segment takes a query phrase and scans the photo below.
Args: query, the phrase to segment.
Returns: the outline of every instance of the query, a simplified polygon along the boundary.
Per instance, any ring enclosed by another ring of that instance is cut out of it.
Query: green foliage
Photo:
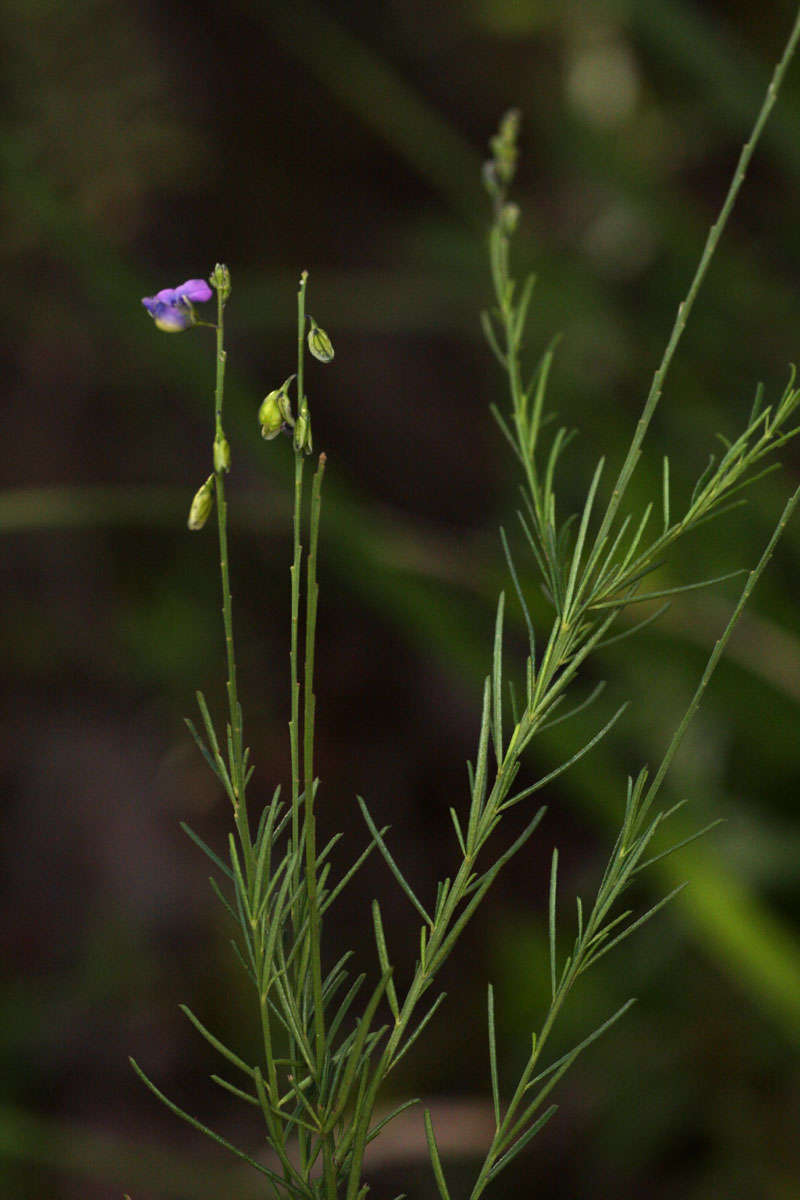
[[[202,733],[189,721],[191,733],[231,802],[234,824],[225,859],[187,830],[222,875],[226,891],[214,886],[236,929],[235,948],[258,1010],[263,1054],[251,1064],[222,1042],[188,1007],[183,1011],[196,1030],[238,1075],[212,1077],[228,1094],[259,1111],[276,1163],[268,1167],[215,1133],[167,1099],[136,1063],[137,1074],[172,1111],[258,1169],[278,1197],[361,1200],[369,1189],[362,1176],[365,1148],[411,1100],[378,1120],[375,1109],[383,1084],[446,1000],[436,980],[467,925],[504,867],[538,829],[546,810],[541,807],[507,849],[490,848],[507,812],[542,788],[595,747],[623,710],[543,777],[518,788],[523,753],[538,733],[574,716],[600,693],[558,712],[593,651],[631,633],[658,614],[619,634],[612,629],[627,607],[718,581],[703,580],[665,589],[645,584],[680,537],[738,504],[740,491],[775,466],[764,461],[799,430],[790,423],[800,403],[793,374],[778,402],[764,409],[761,388],[742,432],[724,443],[721,458],[711,457],[685,506],[671,497],[669,460],[663,459],[657,528],[650,530],[656,500],[622,516],[627,490],[678,343],[800,33],[798,18],[670,336],[627,453],[601,513],[604,458],[596,463],[581,511],[561,518],[556,469],[574,434],[562,426],[542,445],[551,414],[544,409],[554,347],[547,349],[529,375],[521,361],[534,277],[519,287],[511,272],[510,249],[520,212],[508,197],[517,164],[519,116],[511,111],[502,121],[483,175],[495,209],[488,245],[496,305],[482,318],[487,340],[508,378],[511,410],[493,413],[524,474],[519,526],[553,614],[549,632],[537,640],[530,604],[505,531],[501,540],[528,636],[528,654],[505,688],[504,593],[498,598],[490,672],[484,680],[482,711],[466,807],[450,809],[460,857],[427,903],[415,893],[362,798],[357,799],[370,837],[364,850],[337,878],[331,859],[340,835],[317,848],[314,674],[318,594],[317,563],[325,456],[319,457],[308,498],[303,469],[311,447],[311,421],[304,379],[306,346],[322,364],[334,358],[329,337],[305,313],[307,273],[300,275],[296,372],[271,398],[267,437],[290,431],[294,465],[293,552],[291,567],[290,686],[291,796],[284,802],[277,787],[252,831],[246,792],[252,774],[237,687],[228,552],[225,477],[231,461],[222,424],[226,358],[223,321],[231,275],[218,264],[211,278],[217,292],[214,472],[202,489],[216,497],[227,664],[228,720],[220,736],[199,692]],[[647,767],[628,780],[621,824],[591,904],[576,897],[574,934],[566,956],[559,950],[558,850],[552,850],[548,915],[550,1000],[519,1078],[506,1101],[498,1063],[494,993],[488,986],[489,1071],[495,1130],[469,1196],[476,1200],[552,1118],[557,1106],[544,1103],[580,1054],[629,1010],[632,999],[549,1064],[542,1059],[562,1007],[582,975],[669,902],[680,886],[638,914],[622,900],[643,871],[707,831],[711,824],[662,848],[655,837],[682,803],[664,811],[656,805],[664,777],[726,645],[800,495],[791,497],[707,664],[694,696],[651,780]],[[371,912],[378,971],[370,988],[363,973],[350,979],[348,951],[324,968],[323,917],[372,851],[377,849],[419,920],[417,958],[409,981],[397,980],[380,904],[374,899]],[[451,1198],[429,1111],[423,1119],[435,1181],[442,1200]]]

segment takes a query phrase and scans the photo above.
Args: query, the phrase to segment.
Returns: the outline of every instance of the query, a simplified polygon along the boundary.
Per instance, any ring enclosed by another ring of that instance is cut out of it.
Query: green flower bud
[[[279,402],[280,390],[276,389],[268,394],[264,399],[259,409],[258,420],[261,427],[261,434],[264,439],[271,440],[280,433],[284,420]]]
[[[499,187],[494,160],[484,162],[482,169],[482,178],[485,188],[493,198],[499,194]]]
[[[288,390],[290,385],[296,376],[292,375],[284,381],[279,389],[274,390],[266,396],[259,409],[258,417],[261,428],[262,436],[267,440],[272,440],[281,430],[284,424],[293,427],[295,423],[293,418]]]
[[[308,454],[312,453],[312,439],[310,417],[308,407],[304,399],[303,401],[297,419],[294,430],[294,444],[296,451]]]
[[[279,390],[277,401],[281,414],[286,425],[293,427],[295,423],[294,418],[292,413],[291,402],[288,391],[290,384],[297,377],[293,374],[284,383]]]
[[[314,319],[310,317],[311,327],[307,339],[308,347],[312,355],[322,363],[330,362],[334,356],[334,350],[330,339],[326,332],[317,325]]]
[[[507,203],[502,206],[500,214],[500,220],[502,231],[509,236],[515,232],[518,224],[520,214],[520,210],[518,205],[514,203]]]
[[[515,172],[518,153],[517,145],[520,123],[520,114],[518,110],[512,108],[502,117],[497,134],[490,139],[490,148],[492,152],[495,172],[499,183],[505,187],[512,181]]]
[[[227,300],[231,292],[231,279],[229,269],[225,264],[217,263],[214,268],[209,278],[210,285],[218,291],[224,305]]]
[[[203,528],[212,510],[214,498],[214,477],[212,474],[196,493],[191,504],[187,525],[190,531],[198,531]]]
[[[223,433],[214,441],[213,448],[213,459],[215,472],[228,472],[230,469],[231,456],[229,443]]]

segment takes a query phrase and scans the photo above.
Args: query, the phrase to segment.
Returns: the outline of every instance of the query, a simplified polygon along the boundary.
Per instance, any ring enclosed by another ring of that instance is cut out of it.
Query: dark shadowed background
[[[362,2],[42,0],[2,1],[2,464],[2,816],[0,856],[0,1193],[15,1200],[211,1200],[260,1196],[258,1180],[159,1107],[128,1069],[127,1054],[203,1121],[257,1149],[258,1124],[207,1080],[218,1064],[177,1009],[184,1000],[227,1041],[248,1049],[257,1037],[223,913],[207,884],[206,862],[179,829],[181,819],[222,848],[229,813],[182,722],[200,685],[219,712],[224,682],[214,535],[186,532],[187,504],[209,470],[214,352],[208,330],[172,337],[156,332],[139,299],[227,261],[235,284],[228,312],[233,579],[246,723],[260,798],[286,777],[289,444],[257,437],[257,404],[293,370],[296,278],[310,270],[309,310],[335,340],[335,363],[308,369],[315,441],[328,455],[322,553],[318,725],[322,833],[345,827],[344,857],[366,842],[353,794],[364,794],[424,897],[456,862],[448,805],[464,805],[497,589],[506,585],[497,528],[514,529],[517,479],[487,405],[505,401],[503,382],[480,334],[478,311],[490,301],[480,163],[499,114],[512,103],[524,113],[519,268],[539,275],[528,346],[533,356],[561,332],[549,403],[582,432],[563,465],[564,505],[579,504],[599,453],[617,469],[678,305],[793,17],[792,3],[496,0]],[[725,825],[651,875],[643,906],[686,877],[691,884],[669,910],[588,976],[565,1014],[556,1045],[565,1048],[635,994],[640,1003],[574,1067],[556,1097],[562,1109],[494,1195],[673,1199],[799,1197],[800,847],[798,750],[800,523],[789,528],[672,773],[666,799],[690,798],[684,832],[724,815]],[[661,755],[736,595],[736,581],[680,598],[658,625],[596,659],[587,682],[610,681],[593,709],[538,739],[528,758],[532,779],[565,758],[628,697],[633,705],[615,733],[545,795],[550,812],[534,843],[508,868],[445,973],[449,1003],[405,1062],[389,1099],[429,1099],[455,1196],[467,1194],[489,1127],[485,986],[495,981],[503,1078],[513,1084],[546,1000],[545,908],[550,847],[559,842],[564,914],[597,883],[623,802],[626,775]],[[660,488],[661,455],[672,455],[675,493],[685,497],[715,441],[742,428],[759,379],[776,399],[800,350],[800,63],[795,64],[687,333],[631,492],[638,508]],[[679,547],[657,577],[664,587],[754,564],[800,468],[794,443],[784,453],[785,470],[756,485],[748,505]],[[331,942],[375,970],[368,901],[379,894],[400,980],[414,964],[415,915],[375,856],[329,919]],[[434,1197],[419,1112],[397,1126],[369,1166],[374,1196]]]

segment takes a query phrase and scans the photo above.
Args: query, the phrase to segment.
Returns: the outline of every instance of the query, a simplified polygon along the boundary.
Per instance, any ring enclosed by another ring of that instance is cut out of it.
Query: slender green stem
[[[663,759],[643,801],[639,814],[639,823],[652,804],[686,731],[698,708],[709,681],[715,670],[743,610],[749,600],[752,591],[771,557],[777,543],[800,500],[800,488],[798,488],[788,501],[758,564],[748,575],[747,581],[727,626],[723,633],[716,642],[692,701],[672,739]]]
[[[290,568],[291,586],[291,629],[290,640],[291,702],[290,732],[292,829],[292,848],[296,850],[300,843],[300,802],[301,780],[300,747],[300,675],[298,649],[299,633],[300,581],[302,553],[301,531],[303,490],[304,456],[295,450],[294,460],[293,560]],[[295,867],[299,875],[299,866]]]
[[[305,673],[303,693],[304,709],[304,835],[306,859],[306,886],[308,906],[312,987],[314,1010],[317,1073],[321,1076],[326,1047],[321,964],[321,920],[319,910],[317,887],[316,823],[314,809],[315,782],[313,772],[315,705],[313,686],[314,656],[318,587],[316,572],[321,500],[321,489],[326,460],[324,455],[320,455],[319,464],[313,480],[310,528],[310,543],[307,561],[306,627],[305,632]]]
[[[225,493],[224,469],[217,469],[215,473],[215,487],[217,507],[223,621],[227,668],[227,692],[231,740],[229,767],[234,799],[234,816],[244,855],[248,880],[252,876],[253,851],[247,815],[244,770],[242,714],[237,691],[237,676],[233,626],[227,530],[227,505]],[[215,415],[215,439],[221,441],[224,437],[222,422],[226,360],[227,356],[224,344],[224,302],[222,294],[218,288],[217,296]]]
[[[775,68],[749,139],[742,148],[732,180],[717,220],[711,227],[695,273],[684,301],[679,305],[673,327],[661,361],[656,371],[630,446],[621,468],[584,573],[587,578],[595,565],[641,453],[641,446],[648,427],[659,401],[668,370],[685,328],[687,321],[743,182],[753,153],[768,118],[777,99],[778,92],[800,37],[800,14],[799,10],[782,56]]]
[[[317,872],[316,827],[314,808],[314,759],[315,697],[313,686],[318,585],[316,574],[321,504],[321,489],[327,456],[321,454],[312,485],[309,548],[307,560],[307,576],[304,681],[303,695],[304,707],[303,731],[304,739],[304,835],[306,858],[306,887],[308,908],[311,976],[314,1016],[317,1078],[322,1078],[327,1046],[322,986],[321,939],[321,919],[319,910]],[[323,1141],[323,1170],[328,1200],[336,1200],[336,1182],[331,1135],[325,1135]]]
[[[307,558],[307,588],[305,602],[305,643],[302,687],[299,656],[300,586],[303,547],[302,535],[305,453],[295,447],[293,538],[293,559],[291,569],[291,707],[290,738],[292,781],[292,846],[298,850],[302,839],[305,855],[305,905],[301,904],[300,877],[303,857],[297,853],[295,869],[297,898],[293,918],[295,937],[301,933],[302,923],[306,922],[307,948],[296,958],[295,977],[300,989],[310,970],[314,1031],[314,1074],[319,1085],[323,1071],[327,1046],[324,1017],[321,953],[321,922],[318,897],[318,876],[314,803],[314,751],[315,699],[313,685],[318,588],[316,572],[322,481],[326,457],[322,454],[312,485],[309,552]],[[297,412],[304,406],[305,299],[308,274],[302,271],[298,293],[297,354]],[[337,1200],[337,1189],[331,1137],[325,1134],[322,1141],[323,1179],[327,1200]],[[301,691],[302,695],[302,791],[303,819],[301,832],[301,734],[300,723]]]
[[[306,324],[305,299],[308,277],[308,271],[302,270],[300,277],[298,296],[298,312],[297,379],[297,402],[299,412],[304,398],[304,357]]]
[[[316,623],[319,589],[316,576],[321,502],[321,490],[326,461],[326,455],[321,453],[312,486],[309,547],[307,563],[306,627],[305,634],[304,693],[304,787],[308,796],[311,792],[314,778],[315,695],[313,688],[315,652]]]
[[[290,570],[291,582],[291,627],[290,640],[291,698],[290,744],[292,785],[291,800],[292,822],[292,847],[296,850],[300,844],[300,671],[298,653],[301,563],[302,559],[302,522],[304,455],[295,448],[294,457],[293,559]],[[308,272],[303,271],[300,278],[297,302],[298,328],[297,355],[297,409],[299,413],[303,399],[305,308],[305,296]],[[300,862],[298,855],[295,868],[297,881],[299,883]],[[295,929],[299,929],[299,912],[295,909]]]

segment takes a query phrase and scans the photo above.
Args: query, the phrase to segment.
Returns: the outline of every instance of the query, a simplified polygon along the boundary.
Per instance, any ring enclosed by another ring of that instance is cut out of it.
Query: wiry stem
[[[679,305],[673,327],[661,361],[654,375],[648,395],[629,448],[615,484],[591,554],[586,567],[587,577],[595,565],[640,456],[642,443],[660,398],[666,376],[697,296],[744,180],[748,166],[767,120],[775,104],[782,81],[795,52],[800,34],[800,12],[799,10],[782,56],[775,68],[761,107],[748,140],[742,148],[728,191],[717,219],[711,227],[695,273],[684,301]]]
[[[223,623],[226,653],[227,673],[226,691],[228,700],[230,739],[229,766],[233,795],[234,816],[244,856],[248,880],[252,871],[252,845],[247,814],[243,740],[242,710],[238,699],[236,658],[234,642],[227,528],[227,505],[225,493],[225,470],[219,465],[215,472],[215,487],[217,507]],[[222,290],[217,288],[215,416],[215,439],[221,441],[224,437],[222,422],[226,360],[227,356],[224,344],[224,311],[225,301]]]

